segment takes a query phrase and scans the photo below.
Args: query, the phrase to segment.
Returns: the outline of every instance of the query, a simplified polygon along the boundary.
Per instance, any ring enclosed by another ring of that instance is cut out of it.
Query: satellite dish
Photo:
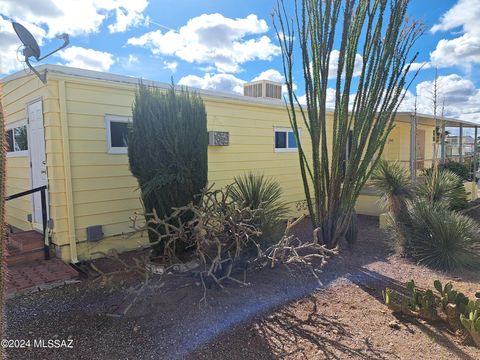
[[[37,76],[45,85],[46,83],[46,71],[42,76],[30,63],[29,58],[33,56],[36,61],[40,61],[51,55],[56,52],[68,46],[69,42],[69,35],[65,33],[60,35],[56,36],[56,38],[63,39],[64,43],[63,45],[47,54],[41,58],[41,52],[37,42],[32,34],[22,25],[12,21],[12,25],[17,35],[22,43],[24,47],[22,53],[25,58],[25,61],[28,66]]]

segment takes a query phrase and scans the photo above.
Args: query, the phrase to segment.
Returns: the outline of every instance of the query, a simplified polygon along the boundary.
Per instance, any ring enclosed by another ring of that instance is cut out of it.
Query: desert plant
[[[402,230],[407,236],[406,253],[412,257],[419,263],[433,268],[450,270],[456,268],[477,268],[480,264],[480,229],[478,224],[470,218],[437,204],[433,205],[425,201],[416,201],[409,204],[408,209],[411,228]]]
[[[381,193],[383,202],[387,204],[389,211],[393,214],[398,217],[401,213],[405,211],[405,200],[409,199],[412,196],[413,192],[412,184],[410,178],[403,167],[398,162],[389,162],[385,160],[380,160],[372,175],[371,184]]]
[[[451,282],[446,283],[444,288],[439,280],[434,280],[434,287],[440,293],[442,307],[445,309],[448,304],[452,304],[456,306],[459,312],[465,314],[466,312],[466,308],[470,300],[461,292],[454,290]]]
[[[411,83],[409,76],[416,77],[416,71],[410,72],[410,66],[418,54],[411,54],[412,47],[424,30],[424,26],[410,21],[406,15],[409,0],[383,0],[373,1],[347,0],[295,0],[293,11],[287,10],[283,0],[279,0],[274,19],[274,24],[280,43],[287,89],[286,99],[291,125],[297,139],[300,167],[308,209],[313,226],[320,229],[319,235],[321,242],[332,248],[344,237],[350,226],[355,203],[362,189],[380,158],[387,139],[392,129],[396,111]],[[305,87],[306,106],[302,104],[295,93],[294,76],[298,76],[293,65],[298,58],[301,62]],[[335,110],[327,115],[327,91],[332,82],[330,70],[334,64],[337,68],[335,87]],[[306,130],[312,144],[308,148],[299,141],[301,127]],[[363,63],[359,70],[354,67],[359,53],[362,57]],[[338,45],[338,62],[333,63],[331,54]],[[358,81],[354,80],[355,69],[359,72]]]
[[[242,206],[233,200],[230,193],[231,185],[224,189],[212,190],[212,188],[203,190],[196,197],[196,201],[191,202],[186,205],[174,208],[172,213],[161,218],[155,212],[150,215],[146,226],[152,228],[157,237],[157,243],[163,243],[162,259],[173,262],[178,261],[177,252],[178,246],[186,245],[188,248],[192,249],[209,276],[218,276],[227,266],[231,266],[233,262],[240,258],[244,249],[251,244],[257,247],[255,240],[261,233],[251,220],[256,216],[257,210],[253,210],[246,206]],[[189,221],[183,220],[188,215]]]
[[[276,230],[283,231],[279,225],[281,221],[286,219],[288,215],[288,208],[282,200],[282,190],[278,182],[271,178],[267,178],[262,174],[257,174],[250,172],[234,178],[234,182],[230,189],[230,194],[233,200],[242,206],[255,210],[255,216],[253,220],[253,224],[260,229],[264,238],[270,238],[279,234]]]
[[[461,314],[460,316],[460,320],[462,324],[468,332],[474,341],[477,346],[480,347],[480,299],[475,300],[477,301],[470,300],[467,306],[467,315]]]
[[[417,289],[414,280],[406,281],[406,287],[410,292],[409,296],[402,296],[394,290],[387,288],[384,293],[385,303],[392,311],[401,313],[412,316],[417,316],[429,320],[438,320],[439,318],[436,310],[437,306],[437,299],[434,295],[432,290],[421,291]]]
[[[158,217],[163,218],[171,214],[172,208],[184,206],[193,201],[196,194],[200,193],[207,183],[207,145],[206,111],[202,100],[199,95],[185,90],[177,91],[173,86],[167,90],[158,89],[140,85],[136,92],[133,107],[133,120],[128,142],[128,152],[131,173],[137,178],[146,215],[146,221],[151,220],[151,214],[155,211]],[[157,242],[159,236],[153,231],[153,223],[149,233],[150,242]],[[157,248],[161,251],[162,244],[158,244]],[[188,219],[188,214],[185,214],[184,222]]]
[[[440,295],[440,297],[433,293],[430,289],[423,291],[417,290],[414,280],[410,280],[405,284],[410,293],[408,297],[388,288],[383,292],[385,303],[393,312],[402,313],[411,316],[420,317],[429,320],[441,320],[446,322],[456,333],[465,334],[465,329],[477,345],[480,347],[480,293],[476,293],[476,300],[470,300],[464,294],[453,289],[453,285],[449,282],[443,287],[439,280],[434,280],[434,287]]]
[[[426,175],[422,182],[415,184],[410,183],[405,170],[395,164],[380,162],[379,168],[374,172],[373,183],[390,205],[389,223],[387,229],[389,236],[394,240],[394,244],[406,255],[427,266],[440,269],[450,269],[458,267],[476,267],[480,262],[480,229],[477,223],[468,217],[452,210],[463,207],[466,202],[466,193],[460,178],[448,170],[435,170]]]
[[[471,162],[460,163],[460,162],[450,160],[445,163],[440,165],[441,169],[446,169],[451,171],[459,176],[462,180],[467,181],[471,179],[471,174],[473,167],[473,163]]]
[[[456,174],[449,170],[443,169],[438,171],[431,171],[425,174],[424,179],[416,184],[415,192],[417,196],[427,200],[433,205],[441,203],[446,207],[453,210],[457,210],[465,208],[468,204],[466,191],[461,178]]]
[[[411,291],[411,298],[409,302],[409,306],[412,311],[419,313],[422,317],[430,319],[437,319],[438,317],[436,313],[436,300],[434,297],[432,290],[429,289],[425,291],[418,291],[415,285],[414,280],[409,280],[406,284],[407,289]]]

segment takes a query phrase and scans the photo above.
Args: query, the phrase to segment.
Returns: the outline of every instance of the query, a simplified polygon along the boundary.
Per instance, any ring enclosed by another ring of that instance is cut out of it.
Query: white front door
[[[29,147],[31,167],[32,188],[36,188],[48,184],[45,149],[44,127],[42,101],[40,100],[28,105],[27,108],[28,119]],[[33,193],[33,210],[32,219],[34,224],[42,225],[42,216],[41,197],[40,192]]]

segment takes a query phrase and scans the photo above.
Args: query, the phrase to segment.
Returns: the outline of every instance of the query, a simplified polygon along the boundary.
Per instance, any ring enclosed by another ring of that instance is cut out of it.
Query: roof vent
[[[244,96],[260,98],[281,99],[282,93],[282,84],[268,80],[259,80],[244,84]]]

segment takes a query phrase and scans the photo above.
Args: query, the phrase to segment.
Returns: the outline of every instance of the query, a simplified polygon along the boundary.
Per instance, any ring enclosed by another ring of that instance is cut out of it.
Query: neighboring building
[[[131,231],[130,217],[141,208],[136,180],[129,171],[125,134],[136,87],[141,80],[130,77],[53,65],[38,66],[40,72],[47,71],[47,85],[43,84],[36,76],[19,72],[0,80],[1,88],[11,151],[7,155],[7,195],[48,184],[48,222],[51,241],[58,257],[71,262],[98,256],[98,252],[113,248],[122,251],[135,248],[147,242],[147,236],[126,237]],[[288,115],[283,101],[279,99],[280,84],[260,82],[245,91],[256,98],[227,93],[199,90],[205,103],[208,117],[208,129],[211,133],[208,154],[209,182],[221,187],[231,183],[234,176],[250,171],[258,171],[275,178],[283,189],[285,201],[289,203],[293,215],[298,204],[303,201],[304,195],[295,140],[292,135]],[[383,156],[386,160],[399,161],[408,168],[410,164],[411,113],[398,113],[396,125],[389,137]],[[10,201],[7,207],[7,220],[10,225],[23,230],[42,228],[40,200],[36,195],[32,198],[26,197]],[[435,122],[430,116],[418,115],[415,142],[417,170],[431,165],[433,153],[433,137]],[[383,211],[377,196],[366,188],[357,202],[357,212],[376,216]],[[301,134],[301,140],[307,150],[311,144],[305,129]],[[144,84],[164,88],[171,85],[143,80]],[[217,140],[225,145],[225,131],[228,135],[228,146],[214,146]],[[449,127],[461,122],[451,119]]]
[[[455,158],[460,157],[460,154],[464,156],[472,156],[474,151],[474,138],[471,136],[462,136],[462,141],[460,141],[460,136],[454,136],[450,135],[445,138],[445,153],[448,158]],[[460,153],[460,149],[462,152]],[[461,142],[461,147],[460,145]]]

